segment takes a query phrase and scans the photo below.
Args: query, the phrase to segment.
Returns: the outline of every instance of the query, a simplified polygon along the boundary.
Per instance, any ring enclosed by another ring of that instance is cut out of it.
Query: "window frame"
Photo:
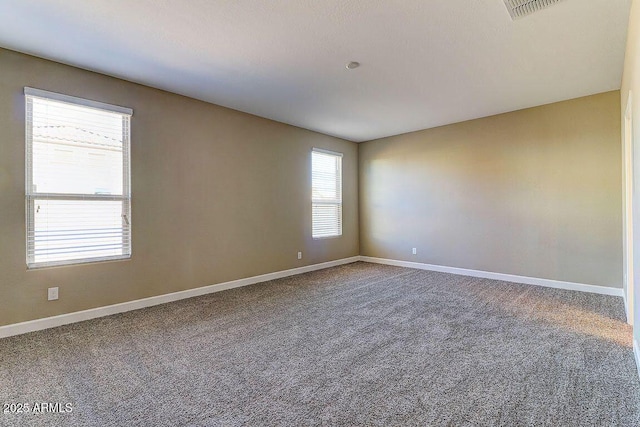
[[[28,270],[59,266],[65,266],[100,262],[131,259],[132,253],[131,200],[131,118],[133,114],[133,109],[44,90],[24,87],[25,111],[25,184],[26,232],[26,261]],[[122,156],[123,180],[122,195],[67,193],[41,193],[33,190],[34,171],[33,164],[33,98],[45,99],[77,106],[120,114],[122,115],[122,135],[123,139]],[[35,234],[35,201],[40,199],[60,201],[122,201],[122,239],[128,243],[123,245],[123,255],[80,257],[66,260],[48,261],[35,261],[35,237],[30,239],[30,234]]]
[[[311,231],[313,240],[318,240],[338,238],[343,235],[343,174],[342,161],[344,156],[343,153],[320,148],[313,147],[311,151],[311,188],[312,222]],[[314,199],[313,194],[313,153],[317,153],[336,157],[338,162],[338,171],[337,169],[338,182],[336,182],[339,197],[334,200],[324,200]],[[339,230],[337,234],[314,236],[314,223],[313,208],[315,204],[322,205],[337,206],[339,209],[339,216],[338,220]]]

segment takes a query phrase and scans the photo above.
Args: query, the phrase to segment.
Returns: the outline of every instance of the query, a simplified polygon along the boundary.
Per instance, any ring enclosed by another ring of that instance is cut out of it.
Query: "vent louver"
[[[562,0],[503,0],[513,20],[523,17],[548,7],[557,3]]]

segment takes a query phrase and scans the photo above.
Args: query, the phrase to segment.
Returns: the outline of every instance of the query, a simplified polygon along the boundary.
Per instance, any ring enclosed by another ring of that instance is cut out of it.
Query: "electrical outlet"
[[[298,252],[297,255],[297,259],[300,260],[302,259],[302,252]]]
[[[53,288],[48,288],[48,299],[49,301],[58,300],[59,294],[59,288],[57,287],[51,287]]]
[[[417,248],[412,248],[412,254],[415,255],[417,254]]]

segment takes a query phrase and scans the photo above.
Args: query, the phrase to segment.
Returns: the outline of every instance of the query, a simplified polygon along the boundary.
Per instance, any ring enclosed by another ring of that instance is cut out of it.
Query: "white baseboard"
[[[640,377],[640,347],[637,340],[634,337],[633,342],[633,351],[635,359],[637,369],[639,377]]]
[[[435,265],[413,262],[387,259],[364,256],[360,256],[360,261],[426,270],[448,273],[467,276],[491,279],[553,288],[586,292],[623,297],[623,290],[619,288],[592,285],[561,281],[498,273],[460,268]]]
[[[0,327],[0,338],[22,334],[106,316],[153,306],[230,289],[254,284],[323,269],[360,261],[360,256],[347,258],[281,271],[266,274],[192,289],[162,295],[91,309],[39,319]]]
[[[0,338],[22,334],[106,316],[153,306],[230,289],[277,279],[360,261],[426,270],[519,283],[624,297],[622,289],[568,282],[497,273],[420,263],[363,256],[352,257],[241,279],[142,299],[60,315],[4,326],[0,326]],[[634,340],[634,350],[640,371],[640,352]]]

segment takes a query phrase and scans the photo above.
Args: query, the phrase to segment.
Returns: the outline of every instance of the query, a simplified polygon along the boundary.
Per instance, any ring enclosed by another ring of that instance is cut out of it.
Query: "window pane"
[[[313,220],[313,237],[317,238],[324,237],[337,236],[342,234],[341,219],[341,214],[342,206],[339,204],[312,204]]]
[[[341,198],[339,182],[339,166],[341,159],[340,157],[323,153],[313,152],[312,159],[312,177],[313,199],[318,200],[322,199],[327,200],[336,200]]]
[[[127,207],[124,201],[116,201],[100,200],[96,201],[76,200],[51,200],[35,199],[31,207],[33,220],[33,242],[32,255],[34,263],[49,262],[99,257],[107,257],[128,255],[129,249],[129,237],[127,221],[122,216],[127,213]]]
[[[123,119],[121,114],[84,107],[46,99],[33,98],[33,123],[32,127],[33,149],[33,193],[93,194],[123,195]]]

